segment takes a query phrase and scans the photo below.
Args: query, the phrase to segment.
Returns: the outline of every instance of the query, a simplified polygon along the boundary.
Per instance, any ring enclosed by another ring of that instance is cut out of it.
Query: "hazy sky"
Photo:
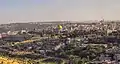
[[[46,20],[44,21],[49,20],[75,20],[79,21],[84,20],[100,20],[102,17],[107,20],[120,20],[120,0],[0,0],[0,23],[18,22],[20,22],[27,21],[25,22],[33,21]]]

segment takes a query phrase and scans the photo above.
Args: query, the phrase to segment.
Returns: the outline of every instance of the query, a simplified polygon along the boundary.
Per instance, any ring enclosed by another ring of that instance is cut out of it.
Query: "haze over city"
[[[99,19],[104,18],[106,20],[120,20],[120,11],[119,13],[120,9],[120,0],[0,0],[0,23],[4,23],[17,22],[29,22],[34,21],[32,22],[39,21],[44,21],[61,20],[65,20],[76,21],[93,20],[101,20]]]

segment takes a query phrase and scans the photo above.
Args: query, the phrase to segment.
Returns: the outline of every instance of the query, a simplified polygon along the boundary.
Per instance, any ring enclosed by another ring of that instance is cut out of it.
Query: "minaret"
[[[100,22],[100,24],[103,24],[104,23],[104,19],[103,18]]]

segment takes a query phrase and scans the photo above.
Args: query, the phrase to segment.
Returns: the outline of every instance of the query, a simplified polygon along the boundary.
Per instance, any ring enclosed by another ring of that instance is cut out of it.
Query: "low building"
[[[24,36],[16,35],[10,35],[1,39],[5,40],[3,41],[15,42],[20,42],[25,40],[25,37]]]
[[[104,38],[105,40],[105,42],[110,43],[117,43],[117,38],[113,36],[108,36]]]

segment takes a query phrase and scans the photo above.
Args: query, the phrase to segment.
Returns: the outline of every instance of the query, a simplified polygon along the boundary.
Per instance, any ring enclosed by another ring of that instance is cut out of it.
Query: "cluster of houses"
[[[12,31],[14,32],[9,31],[6,33],[1,33],[0,35],[0,39],[5,41],[12,42],[18,42],[26,40],[25,36],[27,36],[22,33],[27,33],[27,31],[23,30],[20,31]]]

